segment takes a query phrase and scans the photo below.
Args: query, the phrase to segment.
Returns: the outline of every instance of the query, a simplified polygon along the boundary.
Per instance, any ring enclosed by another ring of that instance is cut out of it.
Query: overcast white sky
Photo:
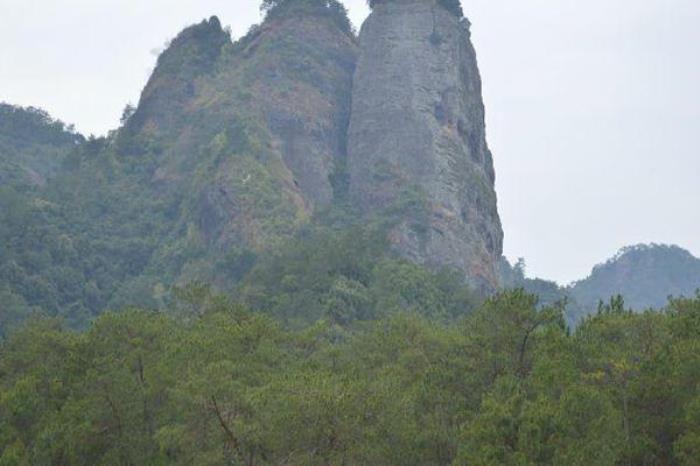
[[[699,0],[461,0],[470,19],[483,77],[489,140],[496,162],[499,206],[506,234],[505,251],[509,258],[526,257],[529,275],[566,282],[586,276],[593,265],[612,255],[621,246],[642,242],[676,243],[700,255],[700,8]],[[0,0],[0,100],[15,104],[40,106],[85,133],[102,134],[115,127],[126,102],[136,102],[163,44],[185,26],[215,14],[239,37],[260,18],[257,0]],[[344,0],[358,28],[367,13],[364,0]]]

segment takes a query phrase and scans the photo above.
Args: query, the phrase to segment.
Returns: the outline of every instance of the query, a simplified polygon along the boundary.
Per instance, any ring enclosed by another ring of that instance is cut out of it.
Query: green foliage
[[[290,326],[298,328],[320,319],[327,319],[332,323],[346,328],[356,322],[377,319],[400,312],[414,312],[451,322],[467,314],[477,304],[477,297],[464,283],[462,276],[456,272],[445,270],[436,273],[414,264],[394,257],[390,252],[386,243],[386,236],[382,226],[326,226],[321,218],[313,226],[305,229],[293,240],[283,244],[272,253],[259,257],[257,262],[243,281],[237,292],[245,304],[275,317]]]
[[[330,17],[345,33],[353,35],[354,31],[348,16],[347,10],[343,4],[337,0],[263,0],[260,7],[261,11],[265,12],[267,18],[286,17],[296,14],[312,14]]]
[[[32,107],[23,108],[0,102],[0,138],[4,144],[12,144],[20,149],[32,144],[51,145],[68,145],[80,140],[80,136],[75,133],[73,128],[58,120],[53,119],[48,113],[43,110]]]
[[[521,288],[531,294],[538,296],[540,305],[547,306],[566,303],[566,315],[568,323],[572,326],[577,325],[579,318],[579,308],[576,302],[570,297],[565,288],[561,287],[555,282],[545,280],[536,278],[530,278],[526,277],[526,261],[522,258],[518,259],[515,265],[511,265],[505,257],[502,257],[499,263],[499,271],[501,278],[501,284],[504,289],[514,289]]]
[[[562,328],[561,308],[539,308],[536,298],[521,291],[505,292],[489,300],[458,323],[445,324],[404,311],[345,333],[342,339],[326,320],[297,331],[286,330],[273,320],[212,294],[206,285],[194,285],[178,291],[184,318],[137,310],[102,314],[84,334],[66,330],[55,320],[35,319],[11,334],[0,347],[0,464],[290,464],[543,465],[696,464],[700,426],[700,404],[696,389],[700,381],[700,298],[671,301],[666,313],[635,314],[613,309],[588,318],[572,335]],[[351,282],[336,283],[340,306],[362,305]]]
[[[464,14],[461,4],[461,0],[438,0],[438,4],[444,7],[445,9],[459,18],[463,18]],[[367,0],[367,3],[370,8],[373,8],[377,5],[383,3],[389,3],[393,0]]]
[[[25,108],[0,103],[0,186],[11,187],[19,192],[25,193],[45,184],[48,179],[58,173],[67,154],[83,141],[83,137],[74,132],[74,128],[50,117],[45,111],[31,107]]]
[[[136,112],[126,111],[122,128],[106,137],[85,140],[41,111],[0,107],[0,464],[407,464],[694,464],[700,451],[700,345],[700,298],[672,300],[665,313],[632,314],[620,296],[603,305],[571,334],[564,324],[565,293],[556,284],[524,278],[524,263],[510,271],[510,289],[480,303],[457,271],[433,271],[396,257],[387,243],[387,230],[402,220],[420,236],[426,210],[423,194],[408,184],[392,209],[362,225],[342,204],[344,168],[338,165],[334,187],[340,204],[312,215],[296,189],[257,103],[245,86],[261,77],[275,75],[272,89],[286,92],[328,81],[312,66],[299,66],[299,55],[321,64],[330,56],[284,36],[255,46],[265,51],[238,59],[227,53],[247,48],[256,38],[233,45],[215,17],[181,33],[163,55]],[[263,5],[269,18],[311,13],[330,17],[347,32],[352,33],[344,7],[334,0],[267,0]],[[221,72],[223,85],[206,80],[209,74]],[[441,2],[459,17],[459,2]],[[268,71],[280,67],[289,71],[283,79]]]
[[[84,326],[93,315],[107,307],[127,277],[137,275],[145,270],[150,256],[171,225],[163,202],[150,196],[144,188],[142,174],[125,172],[131,168],[121,164],[111,151],[105,151],[98,142],[81,146],[70,156],[76,166],[51,180],[42,190],[21,193],[11,188],[0,188],[0,282],[30,307],[38,307],[50,315],[62,315],[74,326]]]

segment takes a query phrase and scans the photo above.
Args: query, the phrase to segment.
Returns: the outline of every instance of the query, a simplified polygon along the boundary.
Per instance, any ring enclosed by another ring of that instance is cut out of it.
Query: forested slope
[[[30,107],[26,108],[0,103],[0,187],[11,187],[20,191],[25,191],[33,187],[46,185],[47,179],[58,173],[65,156],[84,139],[70,127],[59,121],[52,118],[45,112],[39,109]]]
[[[6,299],[0,314],[0,333],[12,322],[35,311],[66,318],[71,325],[82,327],[103,310],[131,305],[163,308],[173,286],[202,280],[231,292],[259,254],[281,249],[317,211],[329,209],[336,187],[342,185],[343,137],[350,99],[349,93],[356,45],[345,11],[325,2],[311,1],[269,10],[267,20],[234,44],[215,17],[183,30],[162,54],[136,108],[125,112],[121,127],[103,137],[84,140],[41,111],[3,107],[0,122],[0,178],[3,182],[0,198],[0,292]]]

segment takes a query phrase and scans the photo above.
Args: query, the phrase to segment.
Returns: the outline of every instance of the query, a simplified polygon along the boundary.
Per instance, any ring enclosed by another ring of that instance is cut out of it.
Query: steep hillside
[[[493,165],[486,143],[479,74],[466,20],[452,2],[427,0],[377,2],[358,42],[343,6],[335,0],[266,0],[266,20],[234,43],[215,16],[184,29],[162,53],[136,107],[125,113],[121,126],[105,137],[83,140],[38,111],[34,119],[63,133],[57,162],[41,163],[27,155],[20,168],[44,187],[33,195],[3,197],[0,289],[16,316],[34,309],[68,318],[69,324],[80,327],[102,311],[133,305],[162,309],[171,302],[173,289],[203,282],[291,323],[307,323],[324,316],[340,323],[377,316],[395,309],[422,309],[448,319],[464,313],[477,301],[463,280],[487,293],[497,288],[496,263],[501,254],[502,234],[496,206]],[[48,140],[40,130],[10,129],[14,146],[45,147]]]
[[[348,160],[351,199],[368,215],[393,215],[396,219],[390,238],[394,248],[406,258],[432,267],[449,266],[461,269],[475,286],[491,291],[498,286],[497,264],[502,252],[503,235],[497,209],[492,156],[486,143],[480,78],[467,20],[459,17],[461,10],[448,10],[442,0],[387,0],[373,2],[373,10],[360,32],[361,53],[354,83],[352,114],[348,140]]]
[[[351,85],[357,46],[343,11],[336,11],[323,1],[296,2],[270,11],[266,21],[234,44],[215,17],[183,30],[163,53],[135,111],[110,136],[77,143],[75,135],[59,140],[71,149],[69,154],[61,153],[62,170],[51,177],[39,196],[4,196],[2,200],[0,292],[7,297],[0,321],[0,325],[31,308],[67,317],[70,323],[80,325],[102,310],[133,304],[162,308],[172,286],[201,279],[228,290],[250,267],[252,258],[289,240],[317,209],[328,207],[333,199],[334,179],[342,177]],[[28,118],[35,127],[12,125],[4,117],[1,121],[11,147],[45,148],[52,139],[36,129],[36,122],[57,126],[46,114],[37,111]],[[55,165],[36,163],[22,152],[23,160],[42,184]]]
[[[692,297],[700,287],[700,260],[687,251],[677,246],[651,244],[625,247],[617,255],[606,262],[595,267],[590,276],[574,284],[570,289],[570,294],[582,308],[590,312],[596,309],[600,300],[607,301],[612,295],[622,295],[627,306],[640,311],[649,308],[662,308],[667,302],[669,296],[680,297]]]
[[[54,304],[43,299],[50,292],[43,277],[48,274],[47,265],[52,259],[48,249],[58,253],[61,248],[60,234],[61,227],[56,214],[57,206],[47,201],[46,189],[49,182],[66,170],[66,158],[83,142],[83,138],[63,123],[50,117],[46,112],[35,108],[24,108],[0,103],[0,337],[7,325],[21,320],[35,311],[42,310]],[[64,272],[60,278],[66,282],[72,280]]]
[[[84,139],[41,111],[0,105],[0,465],[246,465],[250,466],[413,465],[699,465],[700,446],[700,295],[666,301],[666,295],[691,295],[700,284],[700,260],[674,245],[628,247],[570,288],[526,275],[524,259],[512,266],[502,255],[503,237],[496,202],[493,161],[486,143],[480,78],[460,0],[368,0],[373,10],[358,39],[339,0],[262,0],[265,21],[234,43],[215,16],[183,30],[161,55],[135,109],[128,105],[120,126],[104,137]],[[637,310],[656,305],[660,312],[631,312],[618,292]]]
[[[218,251],[239,247],[262,250],[291,235],[316,209],[330,205],[333,198],[333,178],[344,160],[344,135],[348,117],[352,76],[357,46],[351,33],[342,29],[325,8],[311,5],[299,11],[280,13],[273,9],[265,22],[235,44],[229,43],[216,17],[192,27],[180,34],[163,54],[136,111],[127,124],[125,134],[135,151],[149,148],[153,166],[151,185],[163,197],[185,193],[180,214],[180,226],[196,234],[206,248]]]

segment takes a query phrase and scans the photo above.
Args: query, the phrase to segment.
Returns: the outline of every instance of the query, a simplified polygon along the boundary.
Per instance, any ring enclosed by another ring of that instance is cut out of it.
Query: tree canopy
[[[464,13],[461,4],[461,0],[437,0],[437,3],[456,16],[460,18],[464,17]],[[394,0],[367,0],[367,3],[371,9],[377,5],[383,3],[389,3]]]
[[[671,301],[664,313],[630,314],[617,299],[571,333],[563,326],[560,306],[539,308],[535,297],[519,290],[498,294],[460,320],[447,325],[409,310],[388,316],[372,324],[344,330],[325,318],[298,330],[285,329],[276,320],[251,311],[201,287],[182,292],[167,314],[134,309],[102,315],[82,334],[65,329],[58,320],[32,320],[0,344],[0,464],[179,464],[310,465],[372,464],[463,465],[555,464],[578,465],[659,464],[696,465],[700,449],[700,399],[696,390],[700,379],[700,298]],[[352,296],[352,284],[337,285],[345,296]]]
[[[260,7],[261,11],[265,12],[267,18],[271,18],[298,13],[308,13],[319,14],[330,17],[344,31],[348,33],[353,33],[353,28],[348,16],[347,10],[343,4],[337,0],[263,0]]]

